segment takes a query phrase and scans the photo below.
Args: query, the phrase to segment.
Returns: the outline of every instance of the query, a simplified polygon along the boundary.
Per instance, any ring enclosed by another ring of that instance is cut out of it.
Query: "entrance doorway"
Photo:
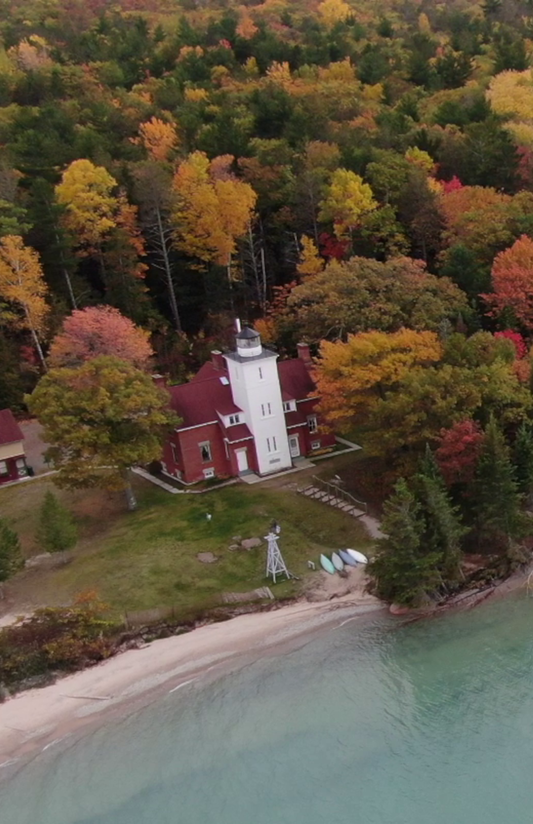
[[[238,471],[239,473],[248,470],[248,466],[247,449],[243,447],[243,449],[236,450],[235,455],[236,453]]]
[[[296,458],[300,456],[300,452],[299,437],[296,435],[290,435],[289,438],[289,442],[290,452],[291,458]]]

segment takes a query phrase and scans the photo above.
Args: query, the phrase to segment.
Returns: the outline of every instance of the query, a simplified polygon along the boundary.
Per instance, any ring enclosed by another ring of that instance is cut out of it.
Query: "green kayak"
[[[333,564],[329,558],[325,555],[321,553],[320,560],[321,565],[325,571],[331,574],[335,574],[335,568]]]

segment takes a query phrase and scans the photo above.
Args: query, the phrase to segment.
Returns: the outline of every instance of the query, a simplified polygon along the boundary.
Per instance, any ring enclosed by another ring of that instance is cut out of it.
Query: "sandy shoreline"
[[[311,631],[353,619],[368,612],[383,609],[383,605],[372,596],[352,593],[333,601],[311,603],[304,601],[269,612],[242,615],[225,622],[209,624],[185,634],[155,641],[140,649],[126,651],[96,666],[60,679],[53,685],[20,693],[0,705],[0,767],[5,767],[24,757],[33,755],[87,723],[102,720],[105,715],[120,708],[133,710],[150,701],[150,696],[164,686],[169,692],[209,671],[233,664],[250,653],[259,654]]]
[[[162,691],[172,692],[210,673],[216,676],[253,656],[281,652],[283,645],[322,629],[338,626],[367,614],[387,610],[383,603],[364,592],[365,576],[354,575],[350,592],[343,594],[338,590],[340,581],[324,578],[322,597],[331,598],[331,591],[336,589],[334,600],[303,601],[268,612],[249,613],[224,622],[209,624],[185,634],[155,641],[141,648],[124,652],[96,666],[60,679],[53,685],[20,693],[0,705],[0,768],[6,768],[38,753],[88,724],[101,724],[110,714],[132,712],[156,700]],[[450,609],[468,609],[495,597],[501,597],[524,587],[533,565],[492,588],[454,600],[444,607],[410,613],[411,621],[434,616]]]

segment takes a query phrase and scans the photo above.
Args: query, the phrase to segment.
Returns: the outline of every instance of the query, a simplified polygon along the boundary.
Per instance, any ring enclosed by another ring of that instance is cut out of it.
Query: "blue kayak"
[[[339,550],[339,554],[345,564],[353,567],[357,567],[358,565],[357,561],[345,550]]]

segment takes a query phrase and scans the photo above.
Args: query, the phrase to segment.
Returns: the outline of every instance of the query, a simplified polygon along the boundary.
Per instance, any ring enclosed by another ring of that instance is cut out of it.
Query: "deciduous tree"
[[[329,422],[340,429],[347,429],[351,426],[366,423],[375,410],[377,404],[393,387],[397,387],[411,369],[418,365],[428,366],[439,361],[442,355],[442,347],[437,335],[429,331],[420,332],[403,329],[393,333],[377,332],[364,332],[349,336],[346,342],[338,341],[334,343],[323,341],[320,348],[320,357],[314,374],[321,399],[321,411]]]
[[[409,258],[394,258],[384,263],[364,257],[354,257],[345,262],[331,261],[322,272],[318,272],[293,289],[288,300],[288,308],[294,313],[296,326],[300,328],[302,334],[311,339],[343,337],[348,333],[373,330],[396,331],[403,327],[438,330],[444,319],[455,320],[459,314],[467,310],[468,304],[464,294],[446,278],[438,278],[428,273],[423,262]]]
[[[450,428],[441,430],[439,438],[439,445],[435,453],[436,459],[446,483],[450,486],[456,484],[466,485],[473,479],[484,437],[480,424],[471,419],[465,419],[453,424]]]
[[[116,225],[117,199],[113,192],[117,184],[115,180],[103,167],[95,165],[87,159],[81,159],[72,162],[63,173],[61,181],[56,187],[57,201],[65,207],[64,225],[79,244],[90,249],[98,247],[109,232]]]
[[[358,175],[348,170],[340,168],[333,173],[330,183],[326,189],[325,196],[320,205],[321,209],[319,216],[320,221],[334,224],[335,233],[339,238],[348,234],[359,224],[362,216],[377,208],[378,204],[369,185]]]
[[[44,279],[38,254],[31,247],[25,246],[21,237],[8,235],[0,240],[0,297],[6,301],[7,307],[3,312],[5,319],[15,327],[27,329],[30,333],[42,365],[46,369],[45,360],[41,344],[41,339],[44,333],[49,309],[45,299],[48,291]]]
[[[153,354],[149,341],[149,333],[136,326],[130,319],[125,317],[115,308],[108,306],[97,306],[75,311],[64,320],[62,328],[51,344],[49,355],[49,364],[53,367],[75,367],[101,355],[108,355],[128,362],[140,369],[146,369]]]
[[[533,240],[524,234],[509,248],[497,255],[492,266],[492,293],[483,296],[491,308],[491,314],[500,314],[506,310],[520,322],[528,330],[533,330]]]
[[[132,466],[158,460],[161,454],[161,439],[166,428],[177,423],[176,417],[170,411],[167,393],[155,386],[152,378],[128,363],[114,357],[101,355],[76,368],[53,368],[39,383],[32,395],[27,398],[28,407],[43,425],[45,441],[49,443],[48,458],[59,471],[56,484],[74,488],[101,486],[110,489],[124,489],[130,510],[137,506],[131,483],[130,470]]]

